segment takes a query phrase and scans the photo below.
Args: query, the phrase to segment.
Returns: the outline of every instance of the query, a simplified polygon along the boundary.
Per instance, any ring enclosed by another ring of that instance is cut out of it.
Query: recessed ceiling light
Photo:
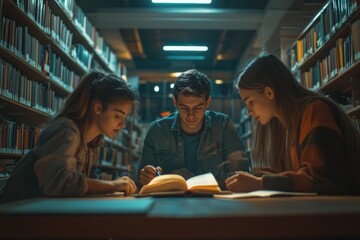
[[[222,84],[223,82],[223,80],[219,79],[215,80],[215,83],[218,84]]]
[[[166,59],[173,60],[205,60],[205,56],[167,56]]]
[[[206,46],[163,46],[163,50],[166,51],[207,51],[208,49],[208,47]]]
[[[153,3],[166,3],[183,4],[211,4],[211,0],[152,0]]]

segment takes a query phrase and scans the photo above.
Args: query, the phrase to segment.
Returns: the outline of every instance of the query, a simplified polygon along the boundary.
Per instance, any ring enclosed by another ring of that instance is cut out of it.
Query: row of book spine
[[[37,39],[30,34],[27,26],[17,26],[15,21],[3,17],[3,26],[0,41],[0,45],[4,47],[31,65],[36,69],[46,75],[48,75],[55,81],[70,92],[79,84],[80,79],[80,75],[71,69],[51,48],[50,46],[41,44]]]
[[[15,105],[23,104],[40,111],[49,117],[56,114],[64,105],[65,97],[73,91],[79,83],[80,77],[91,69],[97,69],[123,76],[126,75],[126,67],[120,62],[107,44],[73,0],[5,0],[0,7],[1,12],[0,23],[0,50],[2,54],[0,60],[0,101],[10,102]],[[26,126],[13,117],[12,113],[4,111],[5,117],[0,117],[0,152],[1,158],[8,158],[7,154],[13,154],[22,155],[34,148],[40,129],[35,127]],[[111,173],[107,176],[112,178],[120,173],[113,170],[122,169],[128,166],[129,149],[123,146],[130,144],[129,138],[121,134],[115,141],[103,148],[104,153],[99,156],[98,163],[106,166],[111,160],[112,166],[108,166]],[[101,173],[103,179],[107,173]],[[35,114],[42,115],[37,110]]]
[[[325,6],[319,14],[315,21],[312,25],[305,33],[303,37],[297,40],[296,44],[291,50],[291,63],[292,69],[296,69],[301,63],[309,57],[326,43],[343,25],[347,23],[348,19],[352,16],[357,9],[359,0],[330,0]]]
[[[66,26],[60,17],[53,14],[49,6],[47,1],[40,0],[38,1],[17,1],[18,7],[28,15],[38,26],[41,29],[55,40],[61,46],[63,50],[69,53],[71,48],[72,41],[73,35],[71,32]]]
[[[64,105],[65,99],[56,95],[56,91],[52,90],[49,83],[42,83],[34,81],[30,79],[25,75],[21,74],[21,71],[17,69],[12,65],[4,61],[0,57],[0,91],[1,95],[27,106],[32,107],[40,111],[50,115],[53,115],[61,109]]]
[[[120,175],[118,171],[114,171],[104,172],[104,169],[100,168],[96,166],[93,166],[91,170],[91,178],[105,180],[114,180],[120,177]]]
[[[123,161],[119,161],[119,159],[125,160],[126,156],[121,152],[109,147],[105,147],[107,148],[101,148],[99,152],[98,161],[97,161],[100,165],[107,166],[120,166],[127,163],[125,162],[127,161],[121,162]]]
[[[347,70],[358,59],[354,59],[354,45],[359,45],[359,42],[353,41],[353,37],[360,33],[360,29],[354,28],[354,26],[360,26],[360,25],[353,25],[352,30],[353,28],[352,34],[351,34],[344,38],[340,38],[336,40],[336,44],[333,48],[332,47],[324,58],[317,61],[314,66],[310,67],[308,70],[301,72],[300,78],[304,86],[309,89],[313,90],[317,90],[339,74]]]
[[[112,52],[108,44],[104,40],[88,18],[74,0],[54,0],[62,9],[75,27],[80,32],[90,45],[109,67],[113,72],[120,73],[122,69],[117,69],[125,67],[117,60],[116,54]],[[73,35],[61,18],[53,14],[49,5],[49,0],[27,1],[29,0],[16,0],[16,5],[32,18],[43,31],[53,37],[55,41],[59,42],[61,47],[68,53],[71,49],[73,39]]]
[[[0,153],[15,154],[25,154],[31,149],[35,147],[36,141],[39,134],[40,129],[35,127],[30,127],[23,124],[17,123],[4,118],[0,116],[0,137],[1,135],[0,144]]]

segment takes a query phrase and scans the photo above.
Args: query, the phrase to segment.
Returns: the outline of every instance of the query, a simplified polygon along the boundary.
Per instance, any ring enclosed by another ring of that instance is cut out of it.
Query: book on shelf
[[[2,165],[4,157],[20,158],[34,147],[40,130],[39,126],[44,123],[62,109],[66,98],[78,85],[82,76],[91,69],[96,69],[108,72],[126,74],[126,67],[117,59],[116,55],[74,0],[38,1],[17,0],[5,1],[0,1],[0,105],[5,104],[4,111],[0,111],[7,119],[0,118],[0,175],[7,176]],[[109,171],[102,174],[110,179],[117,177],[117,165],[124,159],[129,166],[128,158],[122,156],[127,156],[128,148],[123,146],[118,147],[104,146],[110,150],[105,151],[100,159],[104,160],[106,166],[100,170]],[[80,32],[76,25],[76,21],[80,23]]]
[[[259,191],[254,191],[245,193],[241,193],[221,194],[217,194],[213,195],[214,198],[227,199],[232,199],[251,198],[277,197],[292,196],[312,196],[317,195],[317,193],[311,192],[291,192],[283,191],[263,190],[257,190]]]
[[[158,176],[151,180],[148,184],[143,186],[140,190],[139,194],[135,194],[134,197],[153,196],[159,196],[182,195],[186,196],[199,195],[207,195],[220,194],[222,193],[218,184],[215,178],[212,173],[208,173],[200,175],[185,180],[182,176],[174,174],[169,174]]]
[[[354,61],[355,60],[356,62],[359,58],[360,50],[360,40],[359,36],[360,32],[360,20],[357,20],[351,24],[351,29],[353,41]]]

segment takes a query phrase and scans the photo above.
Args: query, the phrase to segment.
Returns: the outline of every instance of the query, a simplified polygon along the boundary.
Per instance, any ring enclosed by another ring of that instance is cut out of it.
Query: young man
[[[155,121],[151,123],[150,128],[146,136],[138,168],[139,182],[140,186],[147,185],[157,174],[178,174],[187,179],[193,176],[209,172],[212,172],[218,181],[221,188],[225,188],[224,180],[238,170],[248,171],[248,164],[243,145],[235,128],[231,120],[227,115],[207,110],[211,101],[210,92],[210,81],[207,76],[195,70],[190,70],[181,74],[175,82],[174,91],[174,105],[178,111],[164,118]]]

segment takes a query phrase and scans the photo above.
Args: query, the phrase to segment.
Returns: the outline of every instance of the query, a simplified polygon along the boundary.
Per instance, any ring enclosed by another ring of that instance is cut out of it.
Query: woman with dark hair
[[[246,105],[249,115],[254,119],[253,140],[253,174],[239,172],[226,180],[227,188],[234,192],[240,192],[258,190],[262,189],[307,192],[316,192],[320,194],[360,194],[360,136],[359,131],[344,111],[334,102],[318,93],[306,89],[301,86],[289,70],[277,57],[265,53],[254,59],[238,76],[236,84],[242,99]]]
[[[7,181],[0,196],[0,202],[12,201],[27,198],[43,196],[82,196],[88,194],[101,194],[122,191],[128,196],[137,190],[133,181],[127,177],[122,177],[112,181],[93,179],[89,177],[92,165],[97,156],[98,148],[103,142],[103,135],[113,138],[125,127],[126,117],[132,113],[134,104],[137,98],[137,93],[123,80],[115,75],[108,75],[98,72],[91,72],[83,77],[82,81],[68,98],[62,111],[47,123],[40,133],[35,148],[28,153],[16,166],[13,173]]]

